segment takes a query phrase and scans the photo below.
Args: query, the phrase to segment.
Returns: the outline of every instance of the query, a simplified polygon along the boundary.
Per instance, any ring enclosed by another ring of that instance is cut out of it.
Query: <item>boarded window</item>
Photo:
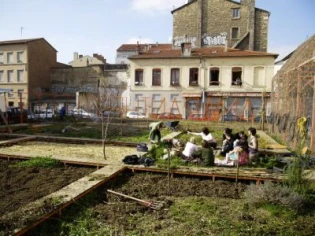
[[[255,67],[254,70],[254,86],[264,86],[265,84],[265,68],[263,67]]]

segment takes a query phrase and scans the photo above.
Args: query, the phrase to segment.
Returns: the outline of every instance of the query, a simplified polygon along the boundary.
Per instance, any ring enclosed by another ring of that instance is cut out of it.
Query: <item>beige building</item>
[[[262,105],[262,94],[265,94],[267,105],[268,103],[271,90],[271,82],[274,72],[274,62],[277,55],[269,53],[241,50],[222,47],[200,48],[192,48],[190,43],[185,43],[181,49],[172,49],[156,51],[152,49],[129,58],[131,62],[130,67],[131,87],[131,104],[130,109],[134,109],[150,115],[159,114],[165,112],[169,112],[182,115],[185,119],[195,113],[199,113],[211,120],[219,120],[224,116],[237,116],[237,119],[247,119],[257,115]]]
[[[180,47],[182,42],[191,42],[193,47],[205,47],[218,46],[227,44],[228,47],[255,51],[261,51],[266,52],[267,48],[268,36],[269,12],[255,7],[255,0],[240,0],[239,2],[230,0],[189,0],[188,3],[172,11],[173,17],[173,46]]]
[[[106,62],[105,58],[101,55],[94,53],[93,56],[91,56],[85,55],[87,56],[80,55],[76,52],[75,52],[73,57],[73,61],[69,62],[69,66],[70,65],[73,67],[86,67],[90,65],[105,65],[106,63]]]
[[[23,106],[24,109],[28,109],[30,101],[32,98],[36,97],[36,93],[48,91],[50,87],[50,69],[57,66],[57,50],[53,47],[43,38],[36,38],[32,39],[27,39],[4,41],[0,41],[0,88],[5,89],[10,89],[11,92],[8,93],[6,97],[6,106]]]

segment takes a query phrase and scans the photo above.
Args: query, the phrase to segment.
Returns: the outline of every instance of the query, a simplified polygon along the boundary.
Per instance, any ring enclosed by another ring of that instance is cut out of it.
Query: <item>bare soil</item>
[[[158,233],[161,226],[159,222],[171,220],[169,219],[168,210],[177,199],[183,199],[187,197],[199,196],[214,198],[218,197],[232,199],[239,199],[246,188],[245,184],[222,181],[213,182],[207,178],[179,177],[171,178],[170,183],[170,195],[168,187],[168,177],[164,174],[140,173],[125,173],[106,184],[98,190],[97,198],[94,196],[93,200],[87,198],[73,205],[62,214],[61,219],[51,219],[34,230],[30,235],[44,235],[48,232],[54,232],[53,235],[68,234],[61,226],[61,222],[68,224],[69,219],[72,223],[77,221],[77,217],[81,219],[80,213],[85,212],[87,206],[92,215],[89,216],[90,220],[89,227],[94,227],[98,230],[103,227],[109,227],[115,231],[119,235],[124,235],[124,232],[130,232],[135,229],[139,230],[139,227],[143,227],[140,222],[129,222],[131,216],[152,217],[156,219],[152,224],[156,224],[152,232]],[[135,201],[107,192],[107,188],[118,192],[141,199],[154,202],[159,201],[164,202],[162,210],[156,211]],[[90,202],[89,206],[84,205],[86,202]],[[78,207],[78,206],[85,206],[82,208]]]
[[[66,166],[62,165],[56,168],[30,167],[12,167],[11,165],[18,161],[11,161],[0,159],[0,216],[4,214],[18,209],[18,208],[56,191],[81,178],[91,172],[95,171],[95,168],[85,167]],[[0,223],[0,233],[1,231],[1,221]]]

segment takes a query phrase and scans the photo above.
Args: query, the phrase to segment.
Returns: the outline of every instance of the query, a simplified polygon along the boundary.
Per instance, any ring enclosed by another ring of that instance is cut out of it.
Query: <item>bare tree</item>
[[[99,90],[97,94],[92,94],[93,98],[92,100],[97,111],[99,115],[101,123],[102,134],[103,156],[106,161],[108,157],[106,154],[106,142],[108,135],[109,128],[111,124],[114,117],[120,117],[120,135],[122,135],[122,113],[121,100],[122,84],[116,85],[109,85],[105,83],[100,84]]]

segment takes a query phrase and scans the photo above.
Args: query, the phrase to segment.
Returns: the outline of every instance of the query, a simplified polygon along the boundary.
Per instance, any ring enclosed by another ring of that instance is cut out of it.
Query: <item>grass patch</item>
[[[61,166],[61,162],[57,160],[50,157],[34,157],[34,158],[24,161],[19,162],[11,166],[16,167],[38,167],[53,168]]]

